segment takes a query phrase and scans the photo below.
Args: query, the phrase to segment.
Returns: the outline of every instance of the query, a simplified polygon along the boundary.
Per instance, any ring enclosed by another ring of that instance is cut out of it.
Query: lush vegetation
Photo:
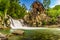
[[[50,23],[51,21],[53,24],[57,22],[55,21],[58,21],[58,17],[60,17],[60,8],[59,10],[60,6],[59,8],[60,5],[57,5],[53,8],[51,8],[47,9],[46,14],[50,17],[51,17]]]
[[[51,2],[51,0],[43,0],[43,6],[46,8],[44,9],[48,9]]]
[[[4,26],[8,26],[6,25],[7,23],[8,18],[9,19],[8,15],[15,19],[20,19],[24,17],[26,13],[26,9],[25,4],[23,4],[21,5],[19,0],[0,0],[0,19],[2,19],[2,23]]]
[[[5,18],[8,14],[9,15],[14,18],[18,19],[19,18],[23,18],[26,13],[26,9],[25,5],[20,5],[20,4],[19,0],[0,0],[0,16],[3,16],[1,17],[5,16]],[[23,10],[23,11],[22,12],[22,10]]]
[[[60,40],[60,34],[59,30],[53,29],[42,29],[38,30],[24,30],[24,35],[20,36],[22,35],[13,35],[8,37],[8,40]],[[1,30],[0,32],[4,34],[6,34],[10,35],[10,33],[11,35],[10,30]]]
[[[25,18],[23,17],[27,14],[26,9],[27,11],[25,4],[23,4],[21,5],[19,0],[0,0],[0,17],[2,18],[3,22],[1,23],[4,23],[4,20],[6,22],[6,20],[8,20],[7,14],[8,15],[10,16],[15,19]],[[59,15],[60,17],[60,8],[59,10],[60,6],[60,5],[56,5],[54,8],[50,8],[49,6],[51,2],[50,0],[43,0],[43,5],[46,10],[46,14],[50,17],[51,17],[51,20],[48,22],[52,22],[53,20],[53,25],[56,21],[58,20],[56,20]],[[42,23],[45,25],[48,23],[44,22]],[[30,11],[29,13],[31,13]],[[22,10],[23,10],[23,11],[22,12]],[[6,24],[6,23],[5,23],[5,24]]]
[[[8,17],[8,15],[15,19],[19,19],[24,18],[24,16],[27,14],[26,9],[27,11],[25,4],[23,4],[21,5],[19,0],[0,0],[0,16],[2,20],[2,23],[5,24],[7,24],[3,22],[6,22],[8,19],[7,15]],[[14,35],[10,37],[9,36],[9,40],[60,40],[60,32],[55,30],[52,31],[51,29],[49,30],[33,30],[35,31],[30,30],[26,31],[28,30],[23,30],[25,31],[24,35],[20,36],[21,35]],[[48,0],[48,2],[45,0],[43,2],[44,7],[46,10],[46,12],[47,16],[51,18],[47,23],[45,20],[42,22],[42,25],[46,25],[49,21],[50,24],[55,24],[57,21],[58,17],[60,17],[60,5],[56,5],[54,8],[50,8],[49,6],[50,4],[50,0]],[[0,29],[0,32],[4,34],[10,35],[11,34],[10,30],[2,29],[4,30]],[[30,15],[31,13],[29,10],[28,14]],[[33,19],[33,17],[31,16],[29,17]],[[38,21],[39,23],[37,24],[40,24],[39,19]],[[38,19],[40,17],[39,15]],[[28,23],[30,21],[29,19]],[[32,24],[33,23],[29,24],[32,25]],[[35,23],[34,25],[36,25]],[[27,20],[27,19],[26,18],[26,20]],[[1,21],[0,20],[0,22],[1,22]],[[34,22],[35,22],[35,21],[34,20]],[[0,23],[0,25],[1,25],[1,24]]]

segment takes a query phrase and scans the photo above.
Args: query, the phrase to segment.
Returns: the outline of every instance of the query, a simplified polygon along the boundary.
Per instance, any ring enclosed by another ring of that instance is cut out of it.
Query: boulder
[[[4,28],[1,24],[0,27],[0,29],[3,29]]]
[[[12,34],[17,35],[23,35],[24,33],[24,31],[20,30],[14,30],[12,33]]]
[[[0,40],[8,40],[8,39],[5,34],[0,33]]]

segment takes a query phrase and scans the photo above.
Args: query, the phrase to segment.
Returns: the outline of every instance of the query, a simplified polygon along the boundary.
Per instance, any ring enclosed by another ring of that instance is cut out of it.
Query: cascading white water
[[[13,29],[24,29],[28,30],[37,29],[48,29],[48,28],[36,27],[29,27],[25,25],[23,27],[23,20],[18,21],[20,20],[16,20],[12,18],[10,18],[10,27]]]
[[[21,23],[17,20],[12,19],[10,20],[11,24],[10,23],[11,28],[19,28],[23,27]]]
[[[23,20],[21,20],[21,21],[10,18],[11,25],[10,23],[10,25],[12,29],[10,30],[17,29],[22,29],[26,30],[24,29],[29,30],[41,29],[50,29],[52,28],[48,28],[36,27],[29,27],[25,25],[23,27],[23,22],[22,24]],[[53,28],[59,30],[60,30],[59,28]]]

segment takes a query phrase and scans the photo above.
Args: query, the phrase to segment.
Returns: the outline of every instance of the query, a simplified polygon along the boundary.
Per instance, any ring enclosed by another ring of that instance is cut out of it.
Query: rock
[[[12,34],[17,35],[23,35],[24,33],[24,31],[20,30],[14,30],[12,33]]]
[[[47,15],[45,14],[40,14],[40,16],[41,20],[45,20],[47,17]]]
[[[3,27],[4,26],[0,25],[0,29],[3,29]]]
[[[0,33],[0,40],[8,40],[8,39],[5,34]]]
[[[8,38],[6,38],[2,37],[1,39],[0,37],[0,40],[8,40]]]

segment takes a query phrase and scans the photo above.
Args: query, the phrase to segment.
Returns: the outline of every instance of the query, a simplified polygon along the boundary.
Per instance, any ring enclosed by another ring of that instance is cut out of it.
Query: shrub
[[[57,20],[56,19],[55,17],[52,17],[49,21],[50,24],[55,24]]]
[[[54,9],[47,11],[46,10],[47,15],[51,17],[55,17],[56,18],[59,14],[60,13],[56,10],[52,10]]]
[[[42,21],[42,25],[46,25],[48,23],[46,21]]]

